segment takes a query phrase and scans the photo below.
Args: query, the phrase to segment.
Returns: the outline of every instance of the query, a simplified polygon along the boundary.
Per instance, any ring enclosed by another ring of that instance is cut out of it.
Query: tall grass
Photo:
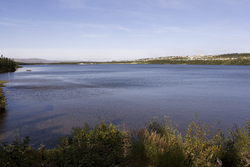
[[[247,119],[246,127],[236,126],[229,131],[229,136],[225,137],[220,127],[215,128],[211,125],[207,125],[199,121],[199,115],[195,114],[197,119],[191,122],[187,128],[186,135],[182,136],[178,131],[176,126],[172,124],[168,117],[164,117],[163,121],[158,121],[156,117],[146,123],[145,128],[131,131],[120,131],[112,124],[107,124],[102,121],[94,127],[89,127],[87,123],[83,128],[73,128],[71,135],[59,138],[59,145],[53,149],[46,149],[43,145],[38,149],[31,148],[29,145],[29,139],[27,136],[23,141],[17,140],[11,144],[5,143],[0,144],[0,164],[3,166],[61,166],[107,166],[145,167],[179,167],[192,166],[196,167],[211,166],[250,166],[250,123]]]
[[[130,162],[130,166],[157,166],[161,167],[162,166],[185,166],[185,156],[183,147],[182,136],[178,132],[170,123],[167,117],[165,117],[164,122],[158,122],[156,118],[149,122],[147,126],[143,129],[137,131],[133,131],[130,136],[131,136]]]

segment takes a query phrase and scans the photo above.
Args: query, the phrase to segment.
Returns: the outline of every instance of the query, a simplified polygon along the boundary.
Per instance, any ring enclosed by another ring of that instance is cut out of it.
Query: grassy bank
[[[174,167],[183,166],[244,166],[249,165],[250,145],[250,124],[249,120],[246,127],[235,126],[230,132],[230,136],[226,138],[220,128],[213,128],[212,126],[200,123],[197,114],[197,120],[191,122],[187,128],[186,136],[182,136],[168,118],[166,117],[160,122],[155,118],[148,122],[144,129],[129,131],[119,131],[114,125],[101,122],[91,129],[87,124],[82,128],[74,128],[71,135],[59,139],[59,145],[53,149],[46,149],[43,145],[38,149],[31,148],[29,145],[29,139],[27,136],[23,141],[15,140],[12,144],[4,143],[0,146],[0,163],[4,166],[88,166],[105,166],[150,167],[157,167],[172,166]]]
[[[2,91],[3,84],[7,82],[8,81],[0,81],[0,112],[1,112],[5,110],[6,100],[4,96],[3,89]]]

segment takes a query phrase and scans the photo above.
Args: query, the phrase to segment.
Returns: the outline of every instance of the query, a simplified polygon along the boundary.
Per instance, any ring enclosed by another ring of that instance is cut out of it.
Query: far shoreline
[[[18,65],[62,65],[73,64],[86,65],[107,64],[170,64],[191,65],[250,65],[250,53],[233,53],[231,54],[227,54],[208,56],[204,55],[190,56],[172,56],[164,57],[148,58],[133,60],[121,60],[115,61],[117,60],[109,61],[98,62],[94,61],[76,61],[72,62],[72,61],[57,62],[44,60],[39,60],[44,62],[29,62],[29,59],[26,60],[26,62],[17,62]]]

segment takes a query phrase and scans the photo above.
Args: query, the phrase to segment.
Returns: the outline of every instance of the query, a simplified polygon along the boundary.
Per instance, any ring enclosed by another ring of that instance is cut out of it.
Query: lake
[[[29,135],[33,146],[37,147],[42,143],[49,147],[53,147],[50,142],[56,143],[55,140],[59,135],[66,135],[70,133],[72,127],[82,126],[86,123],[92,126],[98,123],[99,119],[118,125],[118,129],[123,129],[123,124],[127,130],[144,127],[146,122],[153,117],[157,116],[160,121],[165,115],[170,116],[170,120],[178,124],[178,128],[184,135],[188,124],[195,118],[195,113],[199,113],[200,119],[203,122],[216,124],[220,120],[222,129],[226,131],[235,124],[240,125],[245,125],[246,120],[250,117],[250,66],[189,65],[113,65],[36,65],[24,66],[13,73],[0,74],[0,80],[5,80],[9,81],[3,89],[6,94],[8,105],[6,112],[0,114],[0,136],[1,142],[5,141],[9,142],[13,141],[16,136],[23,138]],[[32,71],[25,71],[28,69]]]

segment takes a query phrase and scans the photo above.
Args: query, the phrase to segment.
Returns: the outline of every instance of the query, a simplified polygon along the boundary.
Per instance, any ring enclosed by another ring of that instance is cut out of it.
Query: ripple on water
[[[222,126],[226,130],[235,124],[243,124],[249,116],[250,86],[250,66],[202,66],[148,65],[124,65],[70,66],[26,66],[33,71],[27,73],[24,69],[16,72],[0,75],[0,79],[9,81],[4,89],[7,95],[8,106],[6,114],[0,114],[0,138],[11,142],[17,131],[23,138],[28,134],[31,138],[32,144],[39,146],[42,140],[47,146],[50,141],[54,141],[57,135],[62,135],[69,134],[72,126],[84,126],[85,122],[90,124],[91,126],[97,124],[99,115],[104,121],[115,123],[121,130],[123,122],[129,128],[143,127],[146,121],[154,116],[158,116],[160,120],[165,115],[169,115],[171,120],[175,121],[180,125],[179,130],[184,132],[187,125],[191,120],[195,118],[194,113],[199,111],[201,120],[208,123],[212,122],[222,121]]]

